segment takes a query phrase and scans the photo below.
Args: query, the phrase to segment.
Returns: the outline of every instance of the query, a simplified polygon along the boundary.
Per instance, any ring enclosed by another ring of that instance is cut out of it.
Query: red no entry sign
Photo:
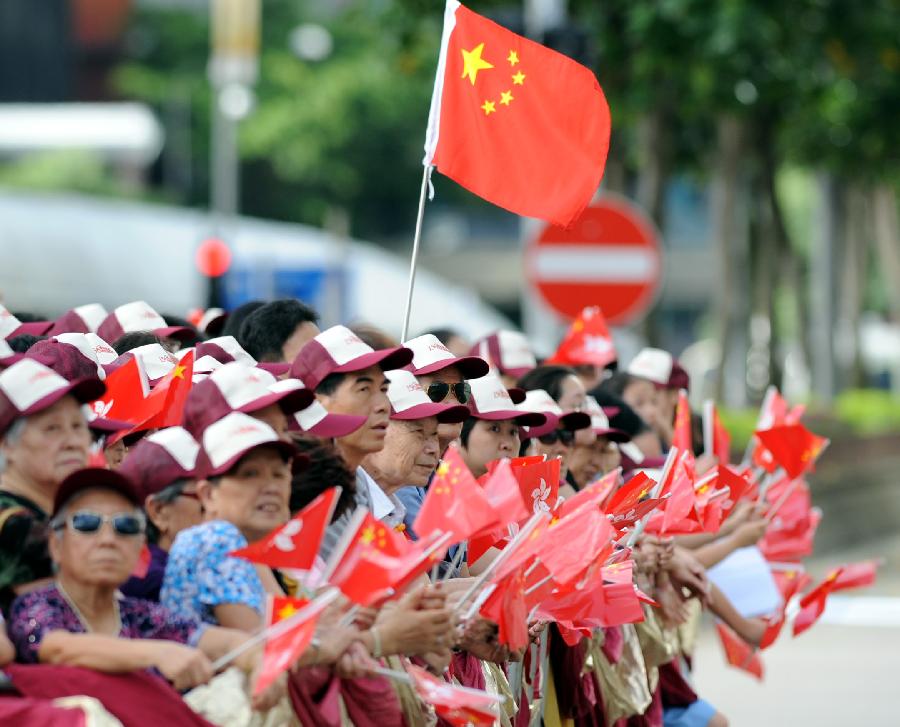
[[[662,263],[658,234],[650,221],[633,205],[623,199],[605,198],[589,207],[569,230],[549,225],[525,248],[525,278],[553,310],[568,318],[574,318],[587,306],[599,305],[608,323],[615,325],[625,325],[641,317],[651,306],[661,283]]]

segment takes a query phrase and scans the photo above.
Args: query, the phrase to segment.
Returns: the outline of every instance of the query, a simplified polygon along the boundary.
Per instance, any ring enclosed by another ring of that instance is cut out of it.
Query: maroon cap
[[[99,304],[88,304],[71,309],[58,318],[53,324],[47,335],[53,336],[68,333],[95,333],[108,314],[105,308]]]
[[[143,301],[136,301],[120,306],[107,316],[97,330],[98,335],[104,340],[114,343],[127,332],[150,331],[161,337],[169,337],[179,339],[191,339],[195,334],[190,328],[178,326],[168,326],[163,318],[147,303]]]
[[[441,423],[460,423],[466,420],[469,415],[468,407],[458,404],[437,403],[432,401],[412,373],[406,370],[399,369],[386,372],[389,383],[387,394],[391,405],[391,413],[390,418],[394,420],[416,420],[434,416]]]
[[[674,390],[689,390],[690,386],[690,378],[687,372],[677,360],[673,360],[672,369],[666,388]]]
[[[50,407],[65,396],[70,395],[83,404],[97,399],[105,393],[107,387],[98,377],[69,381],[36,360],[25,358],[0,372],[0,434],[5,433],[8,428],[17,418],[31,415]]]
[[[203,433],[202,443],[208,466],[205,476],[217,476],[227,473],[250,451],[263,446],[274,447],[289,461],[298,453],[294,445],[279,438],[273,429],[266,423],[239,412],[232,412],[209,426]]]
[[[290,371],[291,365],[285,362],[258,362],[255,366],[271,374],[276,377],[282,376],[286,374]]]
[[[98,377],[98,365],[87,357],[74,345],[50,339],[35,342],[24,355],[41,363],[70,381],[94,377]]]
[[[195,360],[198,360],[205,356],[209,356],[223,364],[235,361],[234,357],[218,344],[207,342],[199,342],[195,348]]]
[[[0,338],[7,339],[22,335],[31,335],[40,336],[46,334],[47,330],[52,326],[52,322],[46,321],[39,321],[23,323],[0,303]]]
[[[271,374],[254,367],[250,367],[238,362],[232,362],[217,369],[207,378],[195,384],[189,392],[184,409],[184,426],[191,434],[199,439],[208,426],[234,411],[251,413],[277,403],[288,416],[309,406],[315,398],[314,393],[297,380],[277,382]]]
[[[360,429],[366,422],[367,416],[347,415],[330,413],[315,399],[309,406],[290,417],[288,430],[304,432],[325,439],[344,437]]]
[[[510,397],[509,393],[496,373],[492,372],[488,375],[470,382],[471,394],[468,404],[471,416],[481,419],[494,421],[514,419],[519,425],[536,427],[546,424],[547,418],[543,413],[531,412],[519,409]]]
[[[302,380],[306,386],[313,390],[331,373],[346,373],[363,370],[378,365],[385,371],[402,368],[411,362],[414,353],[409,349],[402,347],[375,350],[366,344],[354,333],[344,326],[334,326],[319,334],[303,346],[290,368],[291,376]]]
[[[561,428],[573,431],[589,428],[591,424],[591,416],[585,412],[577,411],[564,412],[553,398],[544,389],[535,389],[527,392],[525,401],[521,403],[520,408],[527,411],[540,412],[546,416],[547,420],[544,425],[527,428],[527,437],[539,437]]]
[[[202,466],[200,457],[201,448],[198,442],[182,427],[170,427],[154,432],[140,441],[128,453],[118,470],[135,484],[142,502],[149,496],[155,495],[178,480],[198,478]]]
[[[486,360],[503,374],[519,378],[537,366],[536,359],[530,348],[527,338],[522,334],[516,331],[500,330],[481,339],[475,343],[470,351],[470,355],[477,356]]]
[[[474,379],[479,378],[487,374],[490,368],[485,360],[476,356],[456,357],[449,350],[437,337],[431,334],[425,334],[406,342],[404,346],[413,351],[413,360],[405,369],[416,375],[430,374],[451,367],[456,367],[463,379]]]
[[[6,343],[5,339],[0,339],[0,366],[10,366],[26,356],[23,354],[17,353]]]
[[[141,507],[142,503],[135,485],[127,477],[117,471],[104,468],[91,467],[78,470],[66,477],[60,485],[55,496],[53,506],[53,516],[57,516],[62,509],[76,494],[89,489],[102,489],[116,492],[124,497],[137,507]]]

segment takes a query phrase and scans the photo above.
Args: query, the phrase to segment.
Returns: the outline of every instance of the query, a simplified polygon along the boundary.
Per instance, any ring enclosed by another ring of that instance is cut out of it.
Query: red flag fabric
[[[93,402],[91,406],[95,414],[105,418],[139,424],[152,415],[155,411],[146,402],[149,385],[146,375],[141,368],[136,357],[132,358],[108,375],[105,381],[107,389],[103,397]]]
[[[680,390],[676,409],[673,436],[671,446],[678,449],[683,452],[688,452],[693,453],[693,440],[690,405],[685,390]]]
[[[877,560],[869,560],[842,566],[840,574],[833,584],[833,592],[869,586],[875,584],[877,569],[881,562]]]
[[[527,620],[528,610],[524,593],[526,580],[521,568],[494,583],[495,589],[480,608],[480,614],[498,625],[498,641],[514,651],[527,646],[529,642],[528,624]]]
[[[729,664],[749,673],[762,681],[764,672],[762,661],[757,651],[723,623],[717,622],[716,627],[718,635],[722,644],[726,659]]]
[[[657,483],[645,473],[641,471],[633,477],[613,494],[609,498],[603,509],[610,515],[617,515],[625,512],[642,500],[648,497]]]
[[[596,559],[603,558],[611,552],[613,540],[617,535],[601,510],[590,507],[582,507],[566,517],[551,524],[541,539],[539,549],[535,552],[560,585],[575,581]]]
[[[483,486],[483,490],[495,512],[503,514],[504,518],[511,522],[518,522],[526,519],[532,515],[532,498],[525,496],[514,474],[508,459],[500,460],[498,465],[491,473],[486,476]],[[541,500],[542,508],[549,512],[549,507]],[[538,501],[534,500],[534,507],[538,508]]]
[[[722,422],[717,408],[713,405],[713,454],[717,457],[719,465],[726,465],[730,462],[731,446],[731,439],[730,434]]]
[[[755,434],[762,444],[771,454],[777,464],[783,468],[791,478],[799,477],[811,469],[819,455],[829,441],[814,434],[808,430],[800,423],[776,426],[769,429],[756,431]]]
[[[562,519],[581,507],[588,505],[595,507],[605,507],[604,503],[611,501],[611,494],[621,479],[621,468],[617,468],[579,491],[573,496],[558,504],[554,514],[555,518]]]
[[[774,615],[767,620],[767,627],[760,641],[759,649],[766,649],[776,641],[782,630],[785,620],[787,607],[792,598],[804,588],[811,580],[808,575],[798,569],[773,571],[773,576],[780,591],[783,599],[781,607]]]
[[[254,694],[261,693],[284,671],[297,661],[314,637],[318,618],[317,614],[311,618],[300,621],[285,633],[268,639],[265,644],[261,668],[254,689]],[[276,596],[269,601],[268,625],[270,626],[292,616],[308,604],[307,600]]]
[[[835,588],[835,582],[842,576],[843,568],[837,568],[830,573],[821,583],[816,586],[800,600],[800,608],[793,625],[793,636],[795,637],[808,630],[818,621],[825,609],[827,598]]]
[[[592,72],[569,58],[503,28],[452,0],[447,0],[442,43],[426,138],[425,162],[479,196],[517,214],[540,218],[565,227],[573,223],[595,194],[603,174],[610,136],[610,114],[603,92]]]
[[[411,546],[406,538],[373,517],[370,513],[366,512],[348,546],[328,579],[331,584],[337,586],[348,599],[359,605],[367,607],[390,596],[394,585],[394,576],[382,564],[363,557],[365,553],[377,552],[395,558],[407,554]]]
[[[662,495],[670,494],[671,496],[664,510],[661,529],[662,533],[672,533],[678,531],[678,526],[692,515],[696,515],[695,510],[695,498],[693,464],[693,454],[689,451],[685,451],[678,459],[672,469],[672,475],[669,486],[663,489]]]
[[[437,715],[454,727],[489,727],[494,724],[497,717],[498,698],[484,691],[454,686],[430,674],[425,670],[412,664],[406,664],[406,670],[412,679],[414,689],[422,700],[434,706]]]
[[[560,477],[561,463],[559,459],[546,459],[542,457],[525,457],[509,460],[511,471],[518,483],[522,498],[528,503],[531,508],[532,512],[551,512],[556,508],[559,496]],[[500,463],[493,464],[494,469]]]
[[[486,495],[464,463],[457,449],[452,445],[447,451],[430,484],[420,510],[412,528],[421,539],[437,531],[453,533],[452,542],[458,542],[489,531],[506,524],[491,505]]]
[[[288,568],[309,571],[315,562],[322,538],[329,523],[340,493],[337,488],[331,488],[318,496],[282,527],[274,531],[270,535],[243,548],[233,551],[229,555],[276,568]]]
[[[190,351],[181,358],[179,362],[153,389],[148,398],[148,404],[152,401],[157,402],[157,411],[152,417],[141,424],[140,429],[161,428],[180,425],[183,420],[183,412],[186,400],[192,386],[194,352]]]
[[[572,323],[565,337],[559,345],[556,351],[545,363],[573,366],[582,365],[593,365],[599,368],[604,368],[617,359],[614,343],[601,310],[598,306],[584,308],[582,312]]]
[[[786,402],[773,385],[767,391],[761,406],[757,421],[756,430],[763,430],[786,423],[786,418],[788,414],[788,407]],[[774,457],[760,442],[754,434],[752,460],[754,466],[762,468],[771,474],[777,467]]]

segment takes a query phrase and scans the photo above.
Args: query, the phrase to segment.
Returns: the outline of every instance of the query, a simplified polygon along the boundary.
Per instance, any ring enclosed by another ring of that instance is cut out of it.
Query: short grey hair
[[[24,417],[19,417],[12,422],[2,437],[2,442],[8,445],[14,445],[18,443],[22,436],[27,425],[27,419]],[[6,460],[1,451],[0,453],[0,473],[4,472],[7,465]]]

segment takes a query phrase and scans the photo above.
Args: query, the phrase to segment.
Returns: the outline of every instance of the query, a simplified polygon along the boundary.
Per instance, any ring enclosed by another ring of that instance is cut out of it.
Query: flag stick
[[[340,595],[340,591],[336,587],[326,591],[311,602],[289,617],[270,625],[254,635],[212,663],[213,672],[217,672],[243,653],[268,639],[282,635],[298,624],[319,613]]]
[[[410,264],[410,270],[405,310],[401,338],[401,342],[405,342],[408,338],[411,309],[417,265],[417,261],[420,244],[427,189],[431,166],[425,165],[423,169],[423,173],[412,252]]]
[[[709,455],[714,455],[714,420],[715,404],[713,400],[709,399],[704,401],[702,420],[703,430],[704,454]]]
[[[516,549],[518,543],[522,542],[537,526],[540,522],[545,517],[543,513],[535,513],[522,527],[519,532],[507,546],[500,552],[495,560],[486,567],[484,571],[474,582],[458,603],[457,609],[462,607],[475,592],[478,588],[482,587],[487,580],[512,554]]]
[[[463,554],[465,550],[464,543],[460,543],[459,547],[443,577],[441,578],[441,582],[448,580],[452,577],[453,572],[459,567]]]
[[[765,521],[770,524],[780,509],[787,501],[800,481],[800,479],[798,478],[789,483],[781,497],[773,504],[765,516]]]
[[[547,576],[531,586],[524,591],[524,595],[529,595],[538,589],[552,579],[552,574]]]
[[[771,426],[771,422],[764,422],[763,417],[767,415],[772,400],[778,392],[777,386],[770,385],[766,391],[762,402],[754,431],[762,429]],[[756,437],[751,435],[746,448],[742,462],[742,467],[747,466],[751,461],[757,445]]]
[[[381,675],[396,681],[411,685],[413,684],[412,678],[406,673],[402,671],[390,669],[385,667],[378,666],[368,667],[368,671],[375,674]]]
[[[675,463],[677,448],[672,447],[669,451],[659,480],[654,487],[651,494],[651,498],[658,498],[669,474]],[[626,543],[626,547],[632,547],[643,532],[647,522],[653,513],[648,513],[637,522]]]

